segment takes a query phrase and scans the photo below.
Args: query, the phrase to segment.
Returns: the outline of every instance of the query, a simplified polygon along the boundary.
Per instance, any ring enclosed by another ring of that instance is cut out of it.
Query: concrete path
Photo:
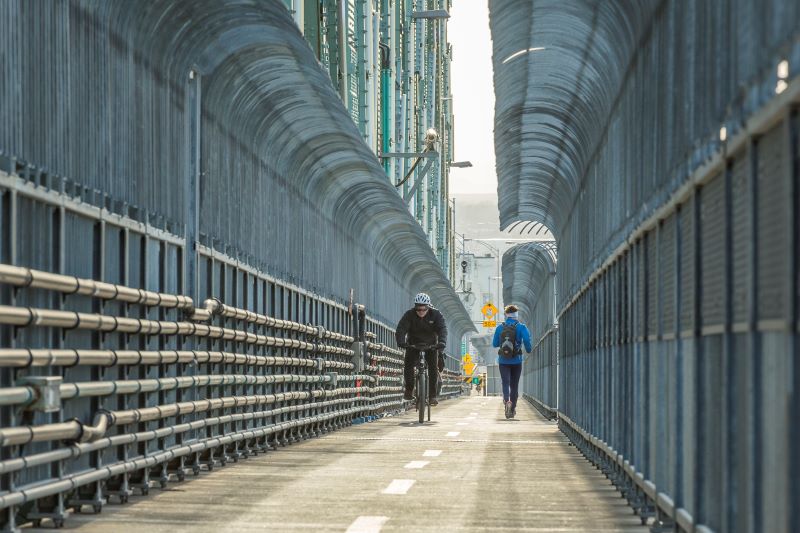
[[[134,496],[127,505],[108,505],[100,515],[72,515],[64,528],[92,532],[127,531],[163,532],[278,531],[396,532],[489,531],[646,531],[610,483],[573,448],[554,423],[546,421],[528,403],[519,402],[517,420],[505,421],[500,398],[474,396],[445,402],[433,410],[432,422],[419,426],[415,412],[349,428],[240,462],[180,483],[171,483],[166,490],[154,489],[148,497]]]

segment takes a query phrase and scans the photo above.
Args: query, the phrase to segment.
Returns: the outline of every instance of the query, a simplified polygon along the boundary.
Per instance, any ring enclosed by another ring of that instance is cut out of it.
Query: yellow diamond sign
[[[476,365],[473,363],[467,363],[464,365],[464,369],[465,375],[470,375],[472,374],[474,370]]]
[[[467,364],[471,363],[472,359],[470,355],[471,354],[466,354],[462,357],[462,361],[466,364]]]
[[[484,315],[486,319],[490,319],[497,314],[498,309],[490,302],[489,302],[483,306],[481,310],[482,314]]]

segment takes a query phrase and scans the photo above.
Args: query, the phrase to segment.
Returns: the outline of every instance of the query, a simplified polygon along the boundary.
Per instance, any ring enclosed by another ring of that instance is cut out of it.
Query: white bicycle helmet
[[[417,305],[424,305],[431,306],[431,299],[428,294],[424,293],[419,293],[415,296],[414,300],[414,304]]]

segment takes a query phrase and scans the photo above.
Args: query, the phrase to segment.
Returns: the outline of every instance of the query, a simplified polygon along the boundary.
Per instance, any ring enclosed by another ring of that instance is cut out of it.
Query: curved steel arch
[[[487,334],[477,335],[470,338],[470,341],[484,359],[484,364],[490,365],[493,364],[497,354],[492,345],[493,333],[485,333]]]
[[[202,19],[193,18],[200,34],[195,40],[198,49],[186,57],[199,56],[198,64],[208,79],[204,107],[210,115],[213,111],[243,143],[251,139],[252,150],[268,159],[277,174],[285,178],[289,186],[312,204],[316,212],[326,214],[337,230],[352,238],[354,245],[376,255],[363,254],[363,259],[381,266],[384,272],[369,272],[369,268],[355,268],[369,275],[352,280],[352,284],[371,280],[373,289],[389,274],[412,293],[422,290],[429,292],[438,306],[444,310],[456,339],[472,328],[472,323],[439,267],[423,233],[389,183],[382,179],[383,170],[364,143],[324,72],[299,32],[288,30],[282,7],[267,9],[255,8],[248,2],[234,2],[235,7],[242,10],[238,18],[230,14],[230,5],[221,10],[216,2],[207,2],[208,6],[195,4],[182,10],[192,17],[202,12]],[[388,321],[391,312],[379,298],[384,291],[365,288],[373,300],[367,303]],[[224,43],[222,50],[208,43]],[[273,31],[279,25],[284,31]],[[173,27],[164,31],[171,35]]]
[[[519,2],[495,1],[490,2],[490,21],[494,44],[493,62],[496,98],[495,121],[495,145],[497,160],[500,224],[502,229],[516,220],[536,220],[546,225],[559,237],[579,188],[583,172],[602,133],[598,126],[606,123],[618,90],[623,80],[633,50],[647,21],[658,6],[659,2],[599,2],[590,0]]]
[[[555,295],[554,279],[556,274],[556,249],[546,243],[532,242],[514,246],[505,252],[502,259],[503,295],[505,304],[515,303],[519,308],[521,321],[528,323],[532,330],[538,330],[543,316],[549,315],[550,319],[544,326],[544,330],[552,324],[554,315],[553,302]],[[537,312],[542,304],[547,308],[544,313]]]
[[[500,225],[503,229],[518,220],[535,220],[548,226],[558,241],[564,259],[559,277],[560,297],[568,300],[626,237],[628,230],[640,224],[720,148],[719,129],[725,125],[726,139],[742,129],[742,125],[777,94],[774,79],[775,66],[783,59],[789,71],[797,70],[794,49],[797,45],[799,4],[785,0],[771,0],[764,9],[742,2],[702,3],[689,10],[681,1],[630,0],[618,3],[595,0],[537,0],[533,2],[490,1],[495,95],[495,127]]]
[[[53,137],[30,110],[38,110],[49,96],[23,87],[24,101],[10,123],[31,123],[28,136],[19,143],[0,134],[0,149],[32,164],[72,178],[180,228],[186,225],[189,200],[184,193],[184,179],[192,172],[189,124],[192,117],[190,71],[194,71],[200,90],[200,241],[222,246],[229,255],[246,258],[255,267],[339,301],[346,301],[350,287],[375,317],[392,324],[416,291],[427,290],[448,319],[451,347],[474,326],[438,264],[424,234],[390,184],[374,154],[366,146],[319,63],[281,2],[158,0],[146,3],[113,0],[106,2],[79,1],[54,7],[58,16],[41,16],[43,27],[66,57],[54,56],[53,61],[69,60],[71,69],[42,65],[55,73],[53,85],[77,88],[61,94],[62,104],[57,111],[70,123],[71,135],[60,138],[52,151],[39,150],[40,139]]]

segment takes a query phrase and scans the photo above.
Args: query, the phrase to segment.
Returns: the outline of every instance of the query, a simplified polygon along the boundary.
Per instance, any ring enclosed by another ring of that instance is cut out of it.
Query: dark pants
[[[512,408],[516,408],[518,396],[518,390],[519,380],[521,375],[522,365],[508,365],[500,364],[499,367],[502,383],[504,403],[510,399],[512,403]]]
[[[429,399],[433,399],[437,397],[437,386],[439,375],[437,364],[438,362],[438,354],[436,350],[426,351],[426,359],[428,370]],[[415,385],[414,374],[414,369],[419,361],[419,351],[407,348],[404,363],[404,371],[405,387],[407,391],[412,391]]]

